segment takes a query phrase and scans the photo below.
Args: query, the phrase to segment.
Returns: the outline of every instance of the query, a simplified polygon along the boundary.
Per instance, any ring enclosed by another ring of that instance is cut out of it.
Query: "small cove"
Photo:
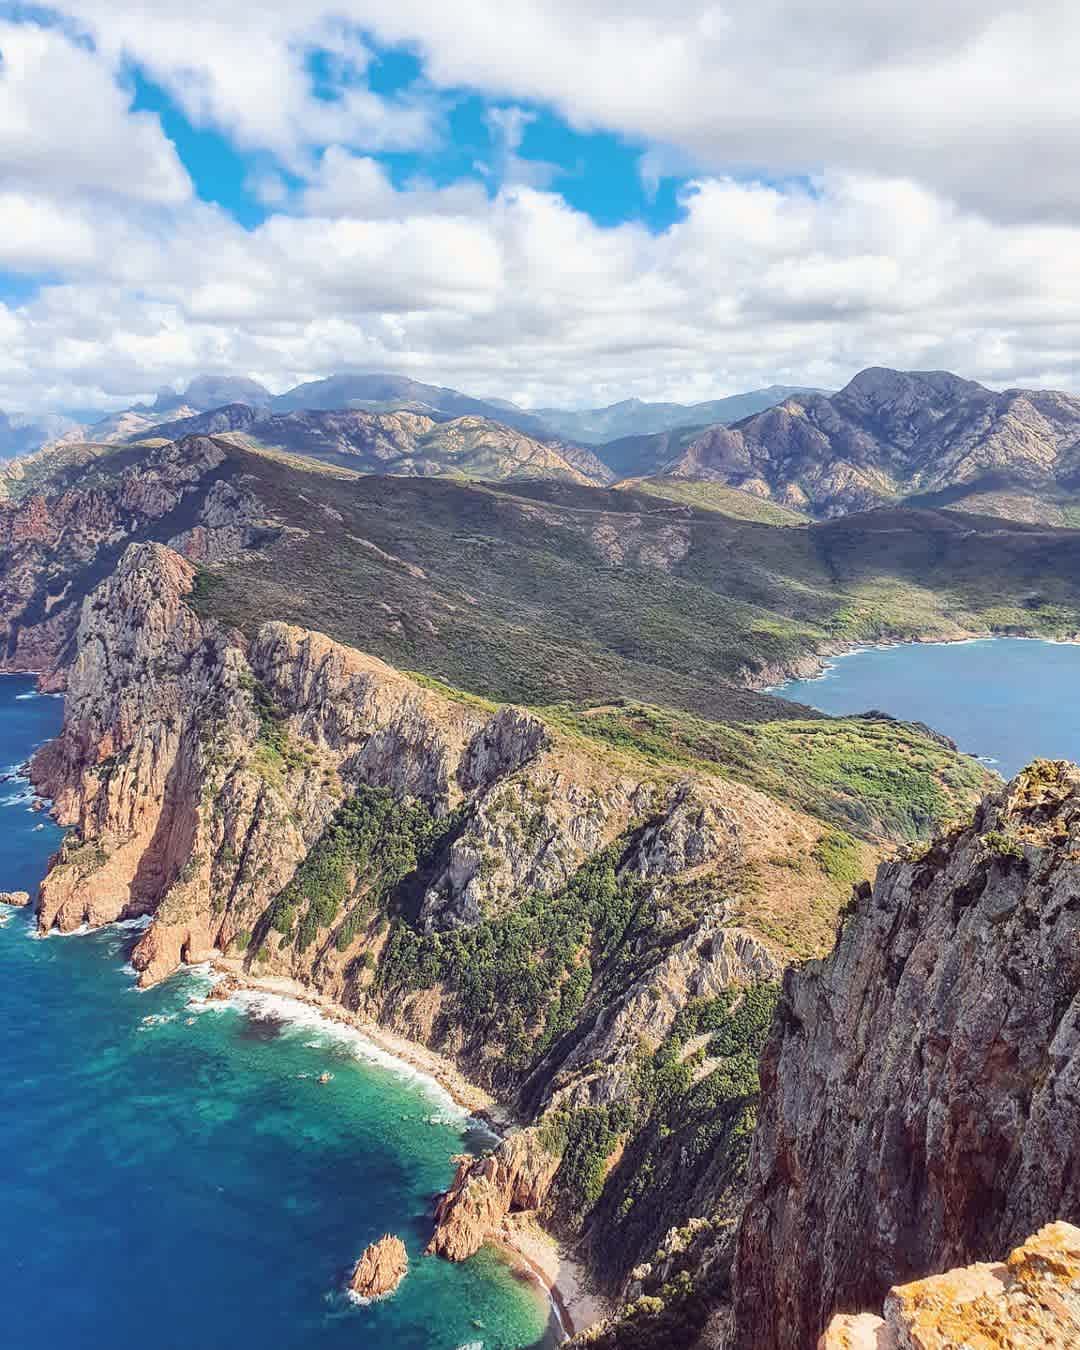
[[[36,939],[28,912],[0,907],[0,1115],[5,1125],[0,1157],[0,1281],[4,1305],[4,1343],[22,1350],[110,1350],[263,1347],[267,1350],[459,1350],[515,1350],[552,1345],[549,1305],[535,1284],[488,1250],[460,1266],[420,1255],[430,1230],[430,1202],[452,1175],[450,1155],[486,1141],[441,1089],[408,1069],[359,1048],[354,1035],[273,999],[245,1011],[232,1005],[196,1012],[187,1005],[207,982],[196,971],[142,994],[125,965],[135,933],[121,924],[80,937]],[[34,890],[61,833],[33,804],[26,782],[14,776],[0,786],[0,888]],[[34,694],[32,679],[0,677],[0,764],[16,766],[59,728],[63,704]],[[348,1263],[385,1230],[401,1234],[410,1252],[410,1272],[394,1297],[366,1307],[352,1306],[339,1292]]]
[[[769,691],[836,716],[877,710],[905,720],[917,720],[952,738],[963,751],[980,756],[1008,779],[1036,757],[1080,759],[1080,645],[1016,638],[988,638],[955,643],[918,643],[859,649],[834,659],[818,679],[789,681]]]

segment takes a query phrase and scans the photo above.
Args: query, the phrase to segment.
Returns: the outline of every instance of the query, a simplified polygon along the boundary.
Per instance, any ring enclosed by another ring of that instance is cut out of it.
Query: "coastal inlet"
[[[210,1350],[250,1343],[289,1350],[366,1346],[373,1350],[511,1350],[554,1343],[549,1300],[535,1283],[488,1250],[461,1266],[422,1256],[435,1195],[450,1181],[450,1156],[489,1142],[435,1084],[373,1050],[364,1060],[358,1038],[302,1007],[271,1001],[245,1012],[228,1003],[194,1013],[187,1004],[209,984],[196,972],[139,993],[125,964],[136,933],[120,925],[74,938],[35,939],[28,910],[2,908],[0,1010],[5,1032],[0,1051],[0,1106],[6,1145],[0,1156],[0,1263],[4,1290],[4,1343],[20,1350],[134,1350],[151,1338],[157,1350],[189,1350],[193,1340]],[[33,805],[26,781],[10,779],[0,806],[0,886],[33,892],[60,833]],[[60,725],[61,700],[36,695],[30,678],[0,678],[0,762],[15,768]],[[367,1245],[386,1232],[398,1233],[409,1251],[410,1274],[393,1297],[358,1308],[343,1296],[345,1275]]]

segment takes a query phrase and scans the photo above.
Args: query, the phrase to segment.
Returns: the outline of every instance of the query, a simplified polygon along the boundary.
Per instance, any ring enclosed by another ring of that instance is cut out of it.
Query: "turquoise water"
[[[79,937],[34,939],[27,913],[0,908],[10,918],[0,932],[0,1343],[16,1350],[343,1350],[451,1350],[466,1345],[492,1350],[550,1343],[548,1306],[535,1287],[487,1252],[460,1266],[423,1256],[432,1197],[450,1178],[449,1156],[477,1140],[465,1119],[435,1086],[358,1057],[357,1039],[310,1016],[291,1022],[273,998],[248,1012],[229,1007],[194,1012],[187,1003],[207,982],[184,975],[152,991],[137,992],[125,964],[135,933],[118,927]],[[24,783],[0,783],[0,888],[33,890],[60,833],[30,809]],[[0,765],[19,763],[60,725],[61,701],[33,696],[30,680],[0,676]],[[401,1234],[411,1254],[410,1272],[393,1298],[361,1308],[338,1294],[348,1263],[385,1230]],[[335,1076],[323,1087],[315,1080],[326,1069]]]
[[[822,679],[789,682],[771,691],[835,715],[878,709],[900,718],[921,720],[955,740],[962,750],[984,757],[1005,777],[1011,777],[1035,757],[1080,759],[1080,646],[1021,639],[1001,638],[949,644],[916,644],[857,651],[836,659]]]

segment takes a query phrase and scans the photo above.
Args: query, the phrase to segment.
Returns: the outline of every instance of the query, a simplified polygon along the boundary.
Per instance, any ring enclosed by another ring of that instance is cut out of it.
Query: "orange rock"
[[[891,1289],[885,1300],[884,1321],[868,1313],[834,1317],[818,1344],[818,1350],[966,1350],[1073,1350],[1080,1345],[1080,1229],[1061,1221],[1045,1226],[1000,1264],[977,1263]]]
[[[349,1290],[363,1298],[380,1298],[394,1291],[408,1270],[408,1255],[402,1239],[394,1235],[386,1234],[379,1241],[368,1246],[356,1264],[349,1280]]]
[[[880,1317],[867,1313],[839,1315],[833,1318],[825,1333],[819,1339],[818,1350],[895,1350],[896,1344],[895,1338]]]

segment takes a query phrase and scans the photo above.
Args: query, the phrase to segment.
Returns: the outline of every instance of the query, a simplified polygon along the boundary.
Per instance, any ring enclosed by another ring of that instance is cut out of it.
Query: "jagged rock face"
[[[685,872],[704,863],[720,860],[731,864],[739,859],[742,844],[740,830],[734,815],[720,804],[704,800],[686,784],[676,794],[662,818],[644,832],[627,865],[643,877],[670,876]]]
[[[857,375],[846,388],[833,396],[801,395],[731,427],[710,427],[688,442],[664,470],[674,476],[720,480],[822,518],[870,508],[904,495],[987,481],[996,474],[1035,484],[1071,481],[1080,453],[1080,399],[1049,391],[1010,390],[999,394],[945,372],[902,372],[872,368]]]
[[[274,528],[250,494],[219,481],[225,452],[209,438],[197,438],[142,453],[138,461],[66,488],[65,465],[80,469],[106,453],[101,447],[50,447],[6,469],[0,479],[0,569],[5,579],[0,599],[0,670],[45,672],[45,687],[61,687],[82,603],[87,591],[114,568],[130,538],[141,535],[174,536],[173,546],[200,562],[228,558]],[[37,472],[50,477],[47,493],[26,490]]]
[[[973,824],[941,839],[921,858],[884,864],[844,927],[832,956],[787,973],[778,1019],[761,1064],[762,1102],[738,1247],[735,1302],[741,1346],[758,1350],[798,1350],[813,1343],[835,1311],[877,1310],[890,1286],[1007,1250],[1050,1219],[1080,1220],[1080,836],[1080,770],[1061,762],[1039,761],[979,808]]]
[[[367,1247],[355,1266],[349,1280],[349,1290],[360,1297],[370,1299],[384,1297],[395,1290],[408,1271],[408,1256],[404,1243],[395,1235],[386,1234],[376,1242]]]
[[[604,1008],[560,1063],[555,1055],[541,1066],[543,1105],[560,1109],[608,1105],[626,1098],[632,1061],[642,1044],[657,1046],[663,1042],[679,1012],[690,1000],[715,998],[726,989],[781,978],[782,964],[758,938],[728,923],[720,907],[681,942],[669,949],[658,964],[650,965],[611,1006]]]
[[[1015,1350],[1068,1350],[1080,1343],[1080,1229],[1062,1222],[1047,1225],[1010,1255],[1004,1264],[976,1264],[889,1290],[882,1319],[872,1314],[838,1315],[819,1341],[819,1350],[947,1350],[960,1345]]]
[[[538,1130],[531,1128],[510,1135],[493,1153],[479,1159],[464,1155],[457,1159],[457,1171],[451,1186],[439,1201],[435,1216],[435,1230],[426,1250],[454,1261],[462,1261],[475,1254],[488,1239],[497,1235],[507,1215],[514,1211],[539,1211],[545,1202],[560,1159],[545,1148]]]

